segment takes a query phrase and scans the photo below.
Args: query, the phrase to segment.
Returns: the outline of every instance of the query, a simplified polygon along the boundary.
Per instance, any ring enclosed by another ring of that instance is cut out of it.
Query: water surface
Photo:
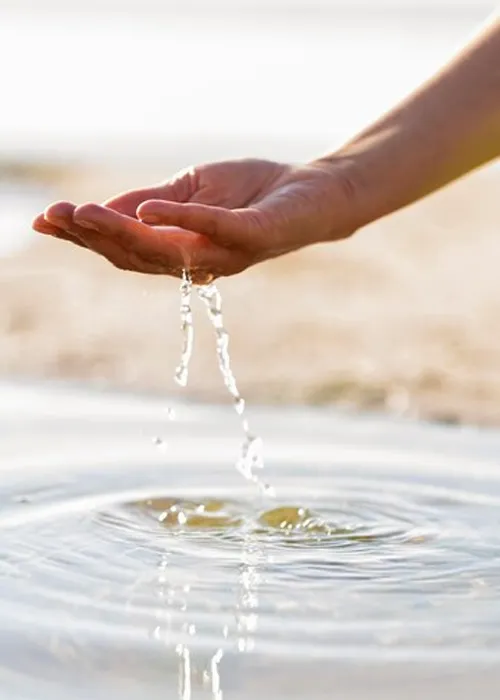
[[[4,384],[1,394],[0,634],[0,697],[33,700],[43,697],[199,698],[308,697],[368,698],[469,697],[472,691],[496,698],[500,652],[500,537],[497,526],[500,491],[498,459],[500,438],[494,433],[338,415],[326,410],[250,410],[252,423],[265,440],[266,476],[276,489],[276,498],[267,497],[233,469],[240,437],[238,420],[230,408],[176,404],[177,421],[168,421],[164,399],[86,392],[74,387]],[[159,450],[152,438],[163,435],[167,448]]]

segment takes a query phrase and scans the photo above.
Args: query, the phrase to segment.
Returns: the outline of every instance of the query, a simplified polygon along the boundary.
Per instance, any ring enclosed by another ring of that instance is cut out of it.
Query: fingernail
[[[86,221],[88,220],[82,220],[78,219],[74,222],[76,223],[80,226],[84,228],[95,230],[98,230],[98,227],[92,222]]]
[[[156,224],[160,223],[160,219],[158,216],[151,214],[145,214],[147,215],[141,217],[141,221],[144,223],[149,224]]]

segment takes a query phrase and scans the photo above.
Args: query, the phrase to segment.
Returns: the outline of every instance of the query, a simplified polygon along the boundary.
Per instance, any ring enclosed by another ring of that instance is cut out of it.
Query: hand
[[[59,202],[50,206],[33,221],[35,231],[63,239],[87,248],[103,256],[120,269],[156,274],[181,275],[184,268],[190,271],[194,281],[200,283],[216,277],[235,274],[254,264],[297,249],[309,244],[345,238],[354,231],[352,192],[341,163],[338,168],[320,163],[297,167],[261,160],[242,160],[203,165],[183,172],[164,184],[126,192],[100,205],[86,204],[78,207],[68,202]]]

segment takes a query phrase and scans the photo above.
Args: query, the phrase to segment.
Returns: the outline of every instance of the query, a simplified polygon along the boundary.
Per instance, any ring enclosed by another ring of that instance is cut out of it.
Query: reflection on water
[[[161,402],[60,390],[46,395],[38,391],[39,403],[9,400],[10,411],[2,412],[0,514],[0,698],[79,697],[162,698],[242,698],[339,697],[357,700],[372,697],[374,682],[386,698],[401,698],[401,684],[429,693],[440,682],[440,698],[460,698],[468,683],[482,681],[497,668],[500,651],[500,535],[496,525],[500,499],[500,477],[495,460],[500,442],[495,435],[340,417],[324,412],[261,413],[252,416],[260,433],[264,424],[269,453],[267,463],[278,496],[271,500],[242,480],[233,467],[235,438],[225,421],[228,409],[176,406],[178,421],[169,425],[168,450],[159,452],[146,438],[162,424]],[[17,394],[15,389],[2,391],[2,401]],[[460,673],[459,690],[450,690]],[[45,411],[50,395],[51,414]]]

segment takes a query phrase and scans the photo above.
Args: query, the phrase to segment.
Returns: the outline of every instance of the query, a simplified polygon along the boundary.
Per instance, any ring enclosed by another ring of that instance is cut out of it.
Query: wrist
[[[356,150],[347,146],[329,155],[315,160],[310,165],[315,168],[322,170],[331,181],[331,191],[335,194],[331,198],[331,205],[329,214],[330,224],[327,229],[326,240],[336,240],[351,234],[369,224],[384,215],[383,206],[384,197],[380,187],[380,183],[376,177],[372,177],[365,161]]]
[[[356,228],[361,228],[414,202],[438,188],[442,179],[440,175],[446,161],[447,153],[442,153],[443,148],[438,149],[425,131],[425,126],[410,124],[394,128],[389,124],[382,123],[363,133],[334,153],[318,160],[316,163],[335,172],[349,200]]]

